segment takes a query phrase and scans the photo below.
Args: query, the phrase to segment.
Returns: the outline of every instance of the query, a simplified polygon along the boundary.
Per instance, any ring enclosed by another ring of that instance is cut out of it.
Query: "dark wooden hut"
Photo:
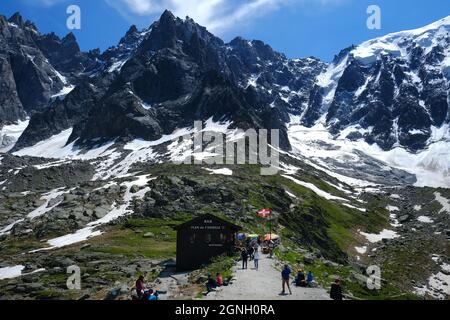
[[[212,258],[233,250],[235,243],[237,233],[241,228],[234,224],[225,220],[210,214],[204,214],[174,228],[177,230],[177,270],[192,270],[197,268],[204,264],[208,263]]]

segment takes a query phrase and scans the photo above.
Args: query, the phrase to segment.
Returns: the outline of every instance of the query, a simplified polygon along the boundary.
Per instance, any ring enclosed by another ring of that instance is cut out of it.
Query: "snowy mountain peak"
[[[50,100],[51,108],[43,98],[41,112],[33,114],[28,106],[34,106],[36,99],[25,101],[26,94],[16,94],[29,88],[29,82],[21,82],[17,91],[14,86],[0,99],[16,101],[17,107],[0,111],[11,119],[6,124],[12,125],[30,115],[30,123],[20,138],[9,133],[15,128],[5,128],[8,138],[2,140],[3,147],[10,149],[15,140],[19,139],[11,152],[18,152],[65,133],[62,147],[70,146],[89,150],[100,143],[121,144],[136,139],[155,141],[179,128],[188,128],[196,120],[229,120],[235,128],[280,129],[280,147],[289,152],[295,148],[304,151],[304,145],[297,145],[305,138],[297,139],[299,132],[317,131],[312,136],[311,144],[318,146],[324,155],[323,146],[330,146],[340,140],[355,147],[347,152],[349,157],[362,153],[394,166],[400,163],[397,156],[415,158],[410,163],[420,164],[423,170],[448,176],[450,160],[437,161],[437,154],[442,159],[448,159],[448,152],[440,152],[448,143],[450,116],[449,101],[449,17],[420,29],[390,34],[341,51],[330,65],[314,58],[290,59],[259,40],[249,41],[238,37],[226,44],[190,18],[183,20],[166,11],[160,19],[143,31],[132,26],[116,46],[92,56],[81,53],[71,35],[62,40],[54,35],[43,36],[30,32],[38,41],[39,47],[32,51],[25,51],[23,62],[32,60],[40,71],[47,71],[42,75],[43,83],[54,73],[51,83],[60,83],[58,88],[49,88],[43,93],[58,98]],[[392,152],[387,161],[375,155]],[[13,74],[4,72],[4,79],[15,79]],[[90,76],[77,81],[76,75],[80,73]],[[396,166],[415,174],[415,168],[406,168]],[[23,43],[34,43],[24,37]],[[413,179],[407,178],[406,183],[414,183]],[[319,131],[325,138],[318,138]],[[289,120],[295,117],[295,125]]]
[[[403,34],[401,33],[415,35],[417,36],[430,31],[435,31],[443,27],[449,30],[450,24],[450,15],[430,24],[421,28],[419,28],[407,31],[400,32],[397,34]]]
[[[375,155],[393,153],[382,160],[395,165],[410,166],[409,171],[414,172],[419,168],[445,175],[448,180],[450,158],[448,152],[448,142],[445,137],[449,137],[450,109],[450,16],[422,28],[394,33],[365,42],[358,46],[350,47],[342,51],[333,61],[316,79],[316,86],[311,95],[312,99],[301,114],[299,123],[311,130],[318,127],[329,132],[336,139],[346,139],[346,145],[354,143],[358,146],[353,149],[366,153],[372,148],[379,148],[383,151],[370,151],[368,154]],[[333,138],[324,144],[332,145]],[[403,162],[401,158],[409,160]]]
[[[365,64],[369,64],[374,63],[379,55],[386,54],[394,56],[400,56],[405,57],[409,55],[414,47],[420,47],[427,53],[431,52],[436,46],[441,46],[448,49],[450,46],[450,16],[447,17],[421,28],[393,33],[371,40],[365,42],[355,48],[351,53],[354,57]]]

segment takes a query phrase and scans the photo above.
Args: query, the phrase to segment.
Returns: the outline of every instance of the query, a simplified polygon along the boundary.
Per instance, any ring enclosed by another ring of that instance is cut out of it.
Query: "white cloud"
[[[129,9],[129,10],[135,14],[139,15],[143,15],[154,14],[163,10],[163,7],[162,7],[160,2],[155,1],[139,0],[122,0],[122,1]],[[108,1],[106,2],[110,2],[112,1]]]
[[[130,20],[137,16],[145,17],[152,16],[162,13],[166,9],[171,10],[176,16],[183,17],[188,16],[192,18],[201,25],[205,26],[211,31],[217,34],[222,34],[231,29],[240,27],[241,25],[250,23],[254,20],[286,6],[300,3],[311,2],[323,5],[339,2],[342,0],[104,0],[109,4]]]
[[[165,9],[169,9],[178,17],[184,17],[189,16],[202,26],[206,26],[211,32],[221,35],[232,29],[236,29],[249,24],[262,17],[280,9],[291,5],[308,4],[328,5],[341,3],[347,0],[103,0],[109,5],[116,10],[131,23],[135,23],[137,18],[151,18],[156,19]],[[69,2],[69,0],[19,0],[30,5],[40,5],[49,7],[60,3]],[[303,5],[302,10],[308,7]]]

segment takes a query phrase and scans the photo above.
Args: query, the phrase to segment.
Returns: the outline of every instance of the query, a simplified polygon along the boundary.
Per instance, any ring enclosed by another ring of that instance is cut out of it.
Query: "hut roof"
[[[228,221],[211,214],[204,214],[184,223],[179,225],[173,228],[176,230],[182,229],[186,227],[196,223],[202,220],[208,219],[215,220],[236,230],[241,230],[242,228]]]

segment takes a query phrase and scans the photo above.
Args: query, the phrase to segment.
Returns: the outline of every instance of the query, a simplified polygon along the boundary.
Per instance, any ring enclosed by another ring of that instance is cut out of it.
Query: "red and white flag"
[[[269,209],[263,209],[258,211],[258,216],[261,217],[270,217],[271,215],[271,210]]]

